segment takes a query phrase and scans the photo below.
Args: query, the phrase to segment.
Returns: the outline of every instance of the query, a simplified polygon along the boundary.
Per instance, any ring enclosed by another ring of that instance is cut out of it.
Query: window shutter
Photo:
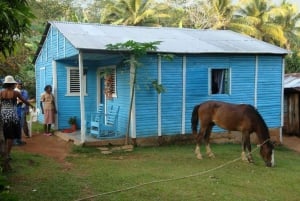
[[[114,69],[111,73],[112,79],[112,94],[114,94],[115,96],[116,92],[116,74]]]
[[[79,93],[80,91],[80,85],[79,74],[79,70],[75,69],[70,69],[70,93]]]

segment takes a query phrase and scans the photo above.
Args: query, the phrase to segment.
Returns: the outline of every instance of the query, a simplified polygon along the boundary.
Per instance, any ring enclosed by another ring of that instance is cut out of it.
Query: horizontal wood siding
[[[86,118],[89,118],[87,119],[89,122],[90,115],[92,112],[96,112],[98,108],[97,101],[97,92],[97,69],[94,64],[88,64],[91,66],[86,66],[84,62],[84,68],[88,69],[87,70],[86,80],[87,88],[87,94],[84,99],[85,105]],[[79,95],[77,98],[79,99]]]
[[[75,116],[76,116],[78,124],[78,126],[80,126],[79,121],[80,123],[80,104],[79,100],[77,96],[66,96],[67,92],[67,70],[66,65],[65,63],[57,62],[57,74],[59,75],[57,78],[57,87],[58,85],[57,93],[57,97],[59,97],[57,104],[58,111],[58,128],[61,129],[65,128],[69,128],[70,126],[68,123],[69,118]]]
[[[37,59],[36,65],[37,95],[36,99],[39,100],[41,95],[44,91],[44,86],[40,86],[40,78],[39,74],[40,68],[45,68],[45,72],[46,76],[45,84],[48,85],[49,84],[53,86],[53,69],[52,62],[55,60],[61,60],[68,57],[73,56],[78,54],[78,50],[76,50],[68,40],[55,28],[51,27],[49,30],[48,35],[44,43],[39,55]],[[80,120],[80,114],[79,99],[74,97],[70,98],[60,98],[65,96],[66,92],[67,76],[66,66],[73,66],[72,64],[64,63],[60,62],[56,62],[57,68],[57,89],[52,90],[57,94],[56,100],[57,98],[58,118],[58,125],[57,125],[59,129],[69,127],[68,123],[68,119],[72,116],[76,116],[79,124]],[[38,120],[43,121],[43,115],[41,113]],[[74,64],[78,60],[76,55]]]
[[[229,98],[224,100],[235,103],[245,103],[253,105],[255,104],[255,80],[256,72],[255,67],[256,63],[255,56],[244,55],[242,56],[233,56],[230,58],[231,78],[231,94],[227,97]]]
[[[157,80],[158,73],[157,66],[157,56],[149,56],[149,57],[141,59],[142,66],[137,68],[137,73],[136,96],[136,133],[137,137],[144,136],[156,136],[158,131],[158,122],[157,124],[158,118],[157,114],[158,108],[157,102],[158,98],[158,95],[156,91],[152,86],[152,81]]]
[[[258,100],[257,107],[258,111],[262,114],[266,122],[268,127],[274,128],[280,127],[281,123],[281,116],[282,96],[281,97],[282,89],[282,60],[282,56],[259,56],[258,59]]]
[[[65,58],[73,56],[78,54],[78,50],[74,48],[74,46],[59,32],[56,28],[52,27],[49,30],[48,36],[47,39],[46,38],[48,60],[56,60]]]
[[[182,118],[182,92],[183,84],[182,86],[183,81],[182,76],[183,71],[182,66],[182,56],[179,57],[174,57],[172,61],[162,59],[161,66],[161,75],[162,84],[166,91],[166,92],[161,94],[161,118],[162,132],[164,135],[175,134],[181,134]]]
[[[207,100],[216,100],[225,101],[233,103],[245,103],[253,105],[255,104],[255,83],[256,61],[256,57],[253,55],[230,55],[228,56],[216,55],[211,56],[193,57],[187,56],[187,62],[186,107],[186,133],[191,133],[190,124],[191,126],[190,119],[193,108],[196,105]],[[269,127],[276,127],[280,126],[281,84],[281,57],[267,56],[259,59],[258,76],[258,87],[257,98],[258,108]],[[208,90],[208,76],[209,68],[213,68],[211,67],[230,68],[231,70],[231,91],[230,95],[224,94],[209,95]],[[221,131],[223,130],[215,126],[214,131]]]

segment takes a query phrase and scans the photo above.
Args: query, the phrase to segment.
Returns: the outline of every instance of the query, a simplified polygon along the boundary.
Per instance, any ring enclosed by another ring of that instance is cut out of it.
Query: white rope
[[[262,146],[267,142],[270,141],[270,138],[266,139],[263,143],[257,145],[258,148]]]
[[[237,158],[232,160],[218,166],[214,168],[197,173],[181,177],[174,178],[168,179],[156,180],[140,184],[117,190],[106,192],[98,194],[83,198],[75,200],[76,201],[81,201],[97,197],[105,195],[107,195],[115,193],[122,192],[130,190],[144,186],[156,183],[159,183],[172,181],[184,179],[198,176],[203,175],[210,172],[217,170],[235,162],[241,159],[241,157],[239,157]],[[255,152],[258,148],[269,140],[269,139],[264,142],[256,147],[253,151],[249,152],[251,153]]]

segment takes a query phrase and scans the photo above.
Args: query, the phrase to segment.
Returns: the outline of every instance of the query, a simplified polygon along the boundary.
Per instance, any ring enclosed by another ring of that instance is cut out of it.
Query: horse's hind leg
[[[202,126],[201,126],[200,130],[197,136],[196,137],[196,144],[195,153],[197,158],[201,160],[202,159],[202,155],[200,149],[200,147],[202,140],[204,134],[206,129]]]
[[[206,153],[208,157],[213,158],[215,157],[212,151],[211,152],[210,143],[210,137],[213,125],[213,124],[209,126],[206,130],[205,136],[204,137],[206,145]]]

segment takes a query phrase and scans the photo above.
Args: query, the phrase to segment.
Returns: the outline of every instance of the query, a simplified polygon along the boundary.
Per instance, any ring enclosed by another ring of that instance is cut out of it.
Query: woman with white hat
[[[20,92],[14,90],[17,82],[15,80],[12,75],[7,75],[9,76],[6,76],[2,85],[3,89],[0,93],[0,99],[1,107],[0,116],[2,120],[3,127],[3,131],[5,142],[5,163],[3,169],[5,171],[9,171],[11,168],[9,164],[11,148],[12,148],[13,140],[17,136],[20,131],[20,121],[17,114],[17,98],[19,98],[24,103],[28,106],[30,106],[33,108],[35,107],[26,100],[24,99],[20,93]]]

